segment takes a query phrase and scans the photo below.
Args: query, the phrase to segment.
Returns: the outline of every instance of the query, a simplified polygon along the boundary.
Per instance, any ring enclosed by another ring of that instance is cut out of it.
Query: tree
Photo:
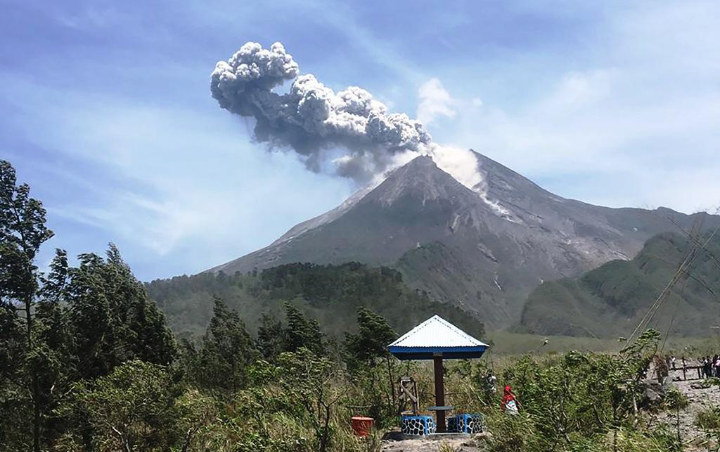
[[[63,294],[71,310],[68,321],[73,339],[73,355],[76,360],[77,379],[87,379],[106,375],[123,362],[137,359],[166,366],[173,361],[176,353],[176,345],[172,333],[167,326],[163,314],[149,298],[142,284],[137,281],[115,246],[111,243],[105,259],[93,253],[79,255],[80,266],[68,270],[68,282]]]
[[[323,337],[318,322],[314,319],[310,319],[304,315],[301,311],[291,304],[286,302],[284,306],[288,324],[286,332],[286,337],[287,343],[285,349],[286,351],[295,352],[301,348],[305,348],[320,356],[325,355],[326,351],[323,341]]]
[[[17,185],[15,170],[9,162],[0,160],[0,307],[3,311],[4,322],[14,323],[11,318],[19,311],[24,313],[24,335],[22,347],[26,355],[31,355],[35,346],[33,331],[34,309],[40,285],[38,268],[35,264],[35,259],[42,244],[54,235],[46,226],[45,211],[40,201],[30,197],[30,187],[26,184]],[[36,372],[31,372],[24,378],[30,394],[33,414],[32,427],[33,450],[40,451],[41,429],[41,412],[40,381]],[[15,327],[9,325],[2,341],[9,341],[17,345],[20,340]],[[17,369],[8,369],[4,371],[17,375]],[[20,360],[14,359],[10,366],[17,366]]]
[[[203,339],[197,362],[197,367],[189,371],[199,386],[224,393],[231,394],[246,386],[248,367],[259,357],[256,347],[243,322],[236,312],[228,309],[221,299],[216,297],[213,316]]]
[[[282,321],[263,313],[258,331],[258,347],[265,359],[271,361],[275,361],[280,353],[285,351],[285,345],[287,342],[286,332],[281,322]]]
[[[116,367],[110,374],[88,382],[82,382],[75,385],[72,398],[60,410],[66,413],[81,412],[85,414],[94,431],[93,448],[103,450],[121,450],[125,452],[132,452],[138,450],[152,451],[169,450],[179,435],[175,427],[178,415],[175,405],[177,390],[170,375],[163,366],[137,360],[133,360]],[[75,432],[70,432],[63,440],[65,448],[76,449],[81,436]]]
[[[388,358],[389,354],[387,346],[397,338],[397,334],[389,325],[384,317],[362,306],[358,311],[357,316],[358,328],[359,330],[357,334],[346,334],[344,345],[347,354],[351,361],[359,361],[368,364],[379,358]]]
[[[282,353],[279,358],[282,372],[280,382],[288,395],[300,403],[315,434],[316,446],[313,450],[320,452],[325,452],[331,444],[332,436],[331,421],[334,407],[343,395],[332,382],[337,376],[333,363],[327,358],[319,357],[313,352],[302,346],[295,352]]]
[[[361,389],[360,395],[364,398],[363,404],[368,405],[370,414],[379,421],[392,418],[396,411],[397,401],[395,386],[397,381],[395,360],[391,356],[387,347],[397,336],[384,317],[362,306],[357,312],[358,334],[346,334],[344,344],[345,360],[353,378],[355,385]]]

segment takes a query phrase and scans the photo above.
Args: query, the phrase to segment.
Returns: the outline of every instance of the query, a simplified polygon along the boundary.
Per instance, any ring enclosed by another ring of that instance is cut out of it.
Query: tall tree
[[[309,350],[319,356],[326,355],[325,345],[323,340],[323,336],[318,323],[315,319],[311,319],[306,316],[297,308],[289,303],[285,303],[284,307],[288,324],[286,332],[286,337],[287,343],[285,349],[286,351],[295,352],[303,347]]]
[[[105,375],[125,361],[137,359],[155,364],[166,365],[171,363],[176,353],[176,346],[173,335],[167,326],[163,314],[149,298],[143,286],[134,276],[114,245],[110,244],[106,259],[94,254],[83,254],[79,256],[80,266],[69,270],[65,296],[70,308],[69,322],[73,337],[73,354],[77,360],[78,378],[94,378]]]
[[[40,201],[30,197],[30,187],[26,184],[17,185],[16,172],[9,162],[0,160],[0,299],[5,318],[18,311],[23,313],[25,335],[23,347],[26,354],[30,354],[34,348],[33,331],[34,309],[40,285],[38,268],[34,261],[42,244],[54,235],[46,226],[45,210]],[[31,397],[33,409],[32,432],[33,450],[40,451],[41,419],[40,381],[36,372],[30,372],[27,384]]]
[[[248,367],[258,358],[259,354],[252,338],[246,329],[245,325],[236,312],[228,309],[221,299],[215,298],[214,313],[205,335],[202,340],[201,350],[196,358],[196,369],[190,369],[190,373],[199,386],[223,393],[232,394],[246,386],[248,375]]]
[[[345,360],[355,383],[358,387],[363,389],[363,395],[370,397],[364,402],[369,406],[370,413],[380,422],[395,415],[397,406],[397,399],[395,386],[397,382],[397,364],[388,351],[387,346],[398,336],[384,317],[362,306],[357,313],[358,330],[357,334],[347,334],[344,343]]]
[[[387,358],[389,354],[387,347],[393,340],[397,338],[397,334],[389,325],[386,319],[382,316],[362,306],[358,311],[357,316],[358,327],[359,331],[355,334],[346,334],[345,343],[345,349],[350,359],[369,364],[378,358]]]
[[[286,351],[285,346],[287,342],[286,331],[283,326],[281,321],[267,314],[262,314],[260,325],[258,328],[258,347],[260,351],[265,359],[274,362],[282,351]]]

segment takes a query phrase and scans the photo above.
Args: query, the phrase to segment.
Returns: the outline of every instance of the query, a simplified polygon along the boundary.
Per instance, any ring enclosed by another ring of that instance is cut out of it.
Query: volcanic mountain
[[[690,226],[695,215],[707,216],[705,226],[720,224],[720,218],[704,214],[686,215],[668,209],[606,208],[556,196],[502,165],[475,152],[483,184],[470,189],[439,168],[430,157],[419,157],[394,171],[378,186],[358,192],[336,209],[297,225],[267,247],[209,270],[229,274],[297,262],[336,264],[352,261],[395,267],[410,286],[438,301],[453,303],[477,315],[490,328],[504,327],[518,321],[527,295],[543,281],[575,276],[615,259],[630,260],[642,249],[644,242],[657,233]]]

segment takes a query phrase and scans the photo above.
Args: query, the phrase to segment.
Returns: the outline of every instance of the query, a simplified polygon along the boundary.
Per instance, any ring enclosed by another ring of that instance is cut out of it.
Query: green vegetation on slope
[[[290,264],[268,269],[258,273],[232,275],[205,273],[194,276],[183,276],[165,280],[156,280],[146,285],[150,295],[166,314],[169,322],[175,331],[196,336],[204,331],[212,315],[213,297],[221,297],[230,308],[240,312],[252,331],[264,314],[280,318],[284,302],[290,302],[315,319],[330,337],[340,338],[354,327],[354,319],[359,308],[366,307],[382,315],[397,332],[407,331],[436,313],[476,337],[483,337],[483,323],[455,306],[433,302],[425,295],[412,290],[405,285],[399,272],[385,267],[373,268],[356,262],[339,265]]]
[[[398,414],[402,409],[396,386],[400,375],[412,375],[417,381],[421,408],[432,403],[432,377],[428,367],[392,359],[384,345],[398,335],[380,314],[359,308],[353,321],[336,322],[357,330],[358,334],[347,334],[333,351],[318,323],[288,302],[282,304],[283,320],[264,315],[256,338],[247,329],[242,316],[214,297],[211,317],[201,338],[177,345],[162,314],[112,245],[105,258],[91,253],[78,256],[78,266],[70,266],[65,252],[59,249],[46,274],[39,271],[35,257],[41,245],[53,235],[45,226],[45,212],[40,202],[29,197],[29,186],[16,184],[14,169],[0,160],[0,420],[0,452],[29,451],[158,451],[379,452],[382,433],[398,424]],[[512,384],[522,404],[519,416],[501,415],[499,394],[487,384],[487,360],[447,362],[445,380],[449,401],[461,411],[483,413],[493,434],[486,446],[488,451],[678,451],[681,437],[645,427],[642,377],[658,346],[659,334],[650,330],[619,354],[572,353],[546,358],[528,356],[496,366],[499,385]],[[255,300],[299,299],[307,309],[321,312],[329,306],[348,310],[353,301],[389,304],[405,302],[404,309],[442,308],[405,289],[397,272],[352,264],[337,267],[283,266],[255,276],[186,278],[199,293],[231,287],[252,293]],[[362,441],[351,434],[349,419],[360,411],[376,419],[373,437]],[[704,429],[718,424],[708,415],[698,420]],[[460,325],[473,320],[456,318],[453,310],[445,315]],[[187,289],[167,284],[165,296]]]
[[[674,233],[662,233],[647,241],[642,251],[632,261],[613,261],[587,273],[578,279],[565,279],[544,283],[529,295],[522,317],[521,324],[529,333],[580,336],[608,337],[629,335],[671,279],[690,248],[689,239]],[[706,250],[700,250],[688,271],[674,288],[670,296],[658,311],[651,325],[675,335],[690,336],[707,336],[720,318],[720,263],[715,256],[720,256],[720,236],[714,236],[709,243]]]

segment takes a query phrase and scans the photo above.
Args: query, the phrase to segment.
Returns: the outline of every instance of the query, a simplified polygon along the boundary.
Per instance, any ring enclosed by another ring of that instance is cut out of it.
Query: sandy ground
[[[652,418],[651,423],[667,425],[674,433],[679,427],[680,437],[687,451],[715,450],[716,442],[707,433],[700,430],[695,424],[697,413],[707,408],[720,406],[720,388],[713,386],[706,388],[700,388],[701,380],[691,380],[687,381],[674,381],[675,386],[688,397],[689,404],[687,408],[680,410],[679,416],[672,412],[663,412]]]
[[[443,452],[447,451],[460,452],[479,452],[482,450],[476,446],[484,442],[484,433],[477,435],[453,435],[444,437],[425,439],[389,440],[383,440],[382,445],[382,451],[395,452]]]

